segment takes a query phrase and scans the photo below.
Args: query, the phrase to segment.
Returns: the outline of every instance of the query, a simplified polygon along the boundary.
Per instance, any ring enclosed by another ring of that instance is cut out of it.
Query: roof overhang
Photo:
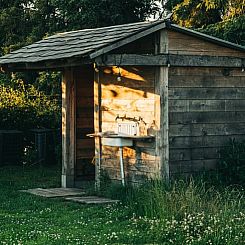
[[[173,24],[168,21],[163,22],[165,23],[160,23],[160,24],[141,32],[131,36],[112,44],[98,50],[90,54],[89,57],[92,59],[105,54],[116,49],[125,45],[133,41],[135,41],[141,38],[153,33],[162,29],[166,29],[175,31],[195,37],[208,41],[215,44],[234,49],[240,51],[245,52],[245,47],[240,45],[235,44],[221,39],[217,38],[189,29]]]
[[[92,53],[88,56],[92,59],[107,53],[111,51],[121,47],[130,43],[146,36],[158,31],[162,29],[165,29],[167,25],[166,26],[166,22],[164,22],[156,25],[145,30],[130,36],[123,39],[119,41],[102,48]]]
[[[107,50],[112,50],[119,47],[145,36],[150,34],[165,27],[165,19],[160,21],[135,23],[137,27],[137,25],[142,24],[143,26],[131,33],[122,38],[120,38],[113,42],[101,46],[96,49],[81,55],[77,54],[76,56],[68,57],[56,58],[52,59],[52,58],[48,59],[45,57],[39,62],[36,58],[32,59],[32,57],[28,57],[25,63],[25,57],[21,57],[21,62],[15,60],[8,62],[8,56],[11,56],[11,53],[7,55],[2,57],[3,61],[1,65],[1,57],[0,60],[0,66],[5,70],[13,71],[36,70],[60,70],[66,67],[71,67],[83,65],[92,64],[94,60],[93,56],[97,58],[97,52],[102,53],[110,52]],[[125,24],[125,26],[132,26],[134,23],[129,24]],[[120,26],[112,26],[115,27],[119,28]],[[99,28],[97,29],[103,30],[103,28]],[[28,46],[21,49],[28,48]]]
[[[114,50],[130,43],[138,40],[151,34],[159,31],[165,29],[171,30],[182,33],[202,39],[216,44],[225,47],[231,48],[238,51],[245,52],[245,47],[222,40],[202,33],[178,26],[169,22],[167,19],[162,21],[157,21],[152,24],[151,25],[136,31],[120,39],[100,47],[95,50],[91,51],[85,55],[78,55],[71,57],[57,59],[44,59],[40,61],[36,62],[25,62],[24,58],[22,62],[6,62],[6,61],[1,64],[1,58],[0,61],[0,65],[3,70],[10,71],[18,71],[37,70],[35,71],[44,70],[62,70],[67,67],[73,67],[91,64],[99,57],[112,52]]]
[[[17,71],[15,72],[28,71],[46,71],[50,70],[61,71],[65,69],[66,68],[76,67],[80,66],[93,64],[93,61],[87,57],[74,57],[74,58],[55,60],[50,60],[39,62],[26,62],[20,63],[0,64],[1,70],[6,72],[10,72]]]

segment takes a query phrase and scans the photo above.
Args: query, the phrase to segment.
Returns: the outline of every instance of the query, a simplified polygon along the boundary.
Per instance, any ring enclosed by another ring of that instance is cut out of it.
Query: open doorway
[[[76,155],[75,178],[76,183],[87,181],[95,180],[95,167],[94,163],[95,145],[94,138],[90,138],[86,135],[94,132],[94,72],[92,66],[85,66],[76,69],[74,73],[74,78],[76,82]]]

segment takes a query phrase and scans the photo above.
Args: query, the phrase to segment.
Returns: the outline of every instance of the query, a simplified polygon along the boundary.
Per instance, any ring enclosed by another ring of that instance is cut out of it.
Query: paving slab
[[[21,190],[21,192],[24,192],[48,198],[61,197],[74,196],[78,196],[85,195],[85,193],[82,189],[76,188],[50,188],[46,189],[42,188],[34,188],[36,189]]]
[[[66,200],[76,202],[83,204],[107,204],[116,203],[120,201],[118,200],[114,200],[107,198],[95,196],[83,196],[81,197],[69,197],[64,199]]]

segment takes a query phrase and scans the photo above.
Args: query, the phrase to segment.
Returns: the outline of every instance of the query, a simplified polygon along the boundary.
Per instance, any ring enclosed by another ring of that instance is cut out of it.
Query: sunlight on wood
[[[125,69],[125,68],[120,67],[120,71],[121,77],[122,77],[134,80],[139,81],[145,82],[146,81],[143,77],[136,73],[137,71],[137,69],[133,69],[135,70],[135,73],[131,72],[130,71]],[[117,76],[119,73],[119,68],[115,66],[111,67],[108,67],[104,69],[104,73],[107,74],[112,74]]]

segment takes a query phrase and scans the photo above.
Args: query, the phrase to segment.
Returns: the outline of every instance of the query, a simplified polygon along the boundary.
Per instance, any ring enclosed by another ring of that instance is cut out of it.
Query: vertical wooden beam
[[[166,182],[169,182],[169,125],[168,102],[168,71],[169,67],[164,66],[156,67],[157,79],[156,77],[155,92],[157,97],[156,102],[155,112],[156,124],[159,130],[156,136],[156,152],[159,157],[159,170],[160,178],[164,178]],[[159,33],[159,37],[157,40],[155,47],[155,54],[168,54],[168,35],[167,30],[161,30]]]
[[[160,131],[160,118],[161,114],[160,101],[160,85],[159,81],[160,75],[160,70],[158,66],[155,66],[155,78],[154,82],[155,96],[154,114],[156,131],[155,133],[156,151],[155,153],[157,157],[156,158],[157,164],[158,162],[158,166],[156,169],[156,177],[158,178],[162,178],[161,173],[160,167],[161,165],[161,160],[162,162],[160,155],[160,136],[161,138]],[[155,55],[159,54],[160,34],[160,32],[156,32],[155,35]]]
[[[76,148],[76,139],[75,135],[76,131],[76,117],[75,113],[76,109],[76,85],[74,79],[73,72],[74,72],[72,68],[66,68],[63,74],[62,85],[62,187],[74,187],[75,179],[75,170]]]
[[[101,93],[100,72],[98,69],[99,68],[96,68],[94,74],[94,125],[95,133],[97,133],[101,132]],[[102,155],[101,150],[101,138],[99,137],[95,137],[95,177],[96,187],[99,191],[100,187],[101,171],[101,159]]]
[[[161,139],[160,144],[162,149],[161,158],[161,172],[164,177],[167,183],[168,181],[169,183],[169,108],[168,104],[169,100],[168,93],[168,72],[169,68],[168,66],[166,67],[162,66],[158,69],[160,69],[160,73],[159,78],[160,86],[161,108],[161,115],[160,119],[161,121],[160,125],[161,131]],[[159,48],[160,53],[164,53],[167,54],[168,52],[168,34],[167,30],[164,30],[160,31],[160,44]]]

